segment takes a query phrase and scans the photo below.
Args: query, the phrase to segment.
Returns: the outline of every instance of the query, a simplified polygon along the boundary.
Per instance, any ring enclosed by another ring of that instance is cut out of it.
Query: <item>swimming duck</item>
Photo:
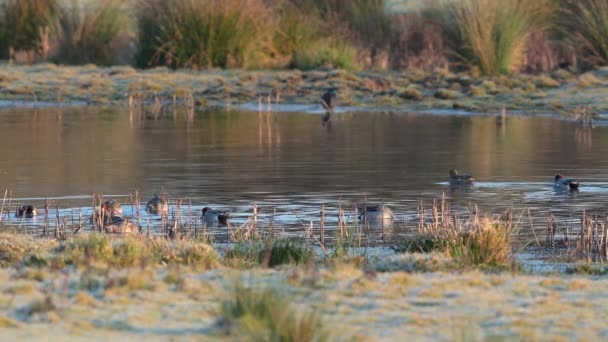
[[[579,184],[578,180],[569,178],[565,178],[562,174],[556,174],[554,180],[554,188],[557,190],[566,190],[575,191],[579,189]]]
[[[212,209],[208,207],[203,207],[202,212],[201,221],[208,226],[223,225],[227,225],[230,214],[228,211],[219,210],[215,209]]]
[[[321,104],[323,108],[324,108],[326,112],[324,118],[323,116],[323,121],[324,123],[328,122],[331,118],[331,115],[336,104],[336,93],[333,91],[327,91],[322,95],[321,100]]]
[[[168,206],[167,204],[164,196],[159,196],[158,194],[154,194],[154,198],[153,198],[147,202],[146,209],[147,212],[153,214],[159,214],[163,215],[168,213]]]
[[[120,234],[134,234],[139,233],[140,229],[138,225],[125,219],[121,217],[114,216],[109,219],[103,227],[103,231],[107,233]]]
[[[38,209],[37,209],[32,205],[20,205],[17,209],[14,215],[18,218],[32,218],[38,215]]]
[[[475,180],[473,176],[466,174],[459,174],[457,170],[451,169],[449,172],[449,181],[451,186],[459,186],[463,185],[468,186],[473,185],[474,181]]]
[[[372,225],[385,224],[389,224],[393,222],[395,218],[393,213],[391,209],[387,206],[383,204],[367,204],[363,205],[359,205],[357,209],[359,213],[358,219],[360,223],[366,223]]]
[[[122,217],[123,212],[120,203],[112,199],[113,200],[107,200],[101,205],[101,209],[104,211],[104,215],[107,217]]]
[[[101,204],[101,211],[103,214],[103,226],[110,224],[114,218],[122,219],[122,209],[120,204],[114,200],[107,200]],[[99,209],[95,209],[95,210],[91,216],[90,221],[97,229],[101,222],[101,214]]]

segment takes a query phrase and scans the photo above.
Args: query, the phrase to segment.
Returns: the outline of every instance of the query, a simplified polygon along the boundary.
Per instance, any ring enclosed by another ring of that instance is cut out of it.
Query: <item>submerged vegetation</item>
[[[167,66],[174,68],[277,68],[291,67],[305,69],[327,66],[346,69],[369,68],[414,68],[433,70],[448,65],[450,69],[466,68],[487,75],[494,75],[527,70],[548,71],[563,66],[579,69],[606,64],[608,57],[606,50],[606,21],[608,6],[601,0],[554,0],[528,1],[458,0],[418,1],[418,6],[402,7],[406,1],[361,0],[351,1],[283,0],[275,2],[260,0],[183,0],[77,1],[3,0],[0,4],[0,52],[3,57],[22,63],[49,61],[72,64],[134,64],[141,67]]]

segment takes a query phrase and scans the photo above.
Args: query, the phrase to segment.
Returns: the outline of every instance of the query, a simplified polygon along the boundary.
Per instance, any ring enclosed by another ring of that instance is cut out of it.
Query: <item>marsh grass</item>
[[[92,1],[75,0],[62,4],[59,25],[59,41],[57,55],[55,59],[63,63],[74,64],[81,64],[94,63],[100,65],[118,64],[127,62],[131,60],[129,44],[135,37],[130,19],[124,2],[120,0]]]
[[[198,68],[221,67],[246,67],[253,63],[253,56],[260,58],[271,39],[272,23],[270,12],[261,0],[213,0],[209,1],[201,0],[182,1],[174,0],[139,0],[137,4],[137,15],[139,24],[140,40],[139,64],[142,66],[163,65],[175,68],[179,67]]]
[[[114,267],[130,267],[165,264],[178,264],[191,266],[202,269],[214,268],[217,264],[217,256],[212,247],[195,241],[173,241],[140,237],[130,237],[114,238],[103,234],[93,233],[83,237],[78,237],[67,240],[56,249],[53,261],[60,264],[68,264],[85,266],[94,263],[99,263]]]
[[[454,259],[456,263],[462,266],[484,267],[505,266],[512,262],[512,236],[514,229],[510,219],[498,219],[488,215],[480,216],[477,210],[464,219],[457,213],[451,213],[449,204],[444,199],[439,203],[435,201],[429,214],[421,207],[419,211],[419,222],[418,232],[411,238],[405,240],[398,248],[403,251],[428,253],[435,251],[442,252]]]
[[[286,264],[304,264],[314,262],[315,255],[311,247],[303,241],[295,239],[283,238],[273,239],[269,237],[265,237],[259,239],[235,242],[235,245],[226,252],[224,257],[225,263],[231,266],[239,268],[243,268],[259,266],[268,267],[273,267]]]
[[[50,37],[56,30],[56,26],[59,10],[59,2],[56,0],[7,0],[0,3],[0,45],[3,49],[2,53],[8,55],[10,50],[11,58],[15,57],[13,54],[17,51],[27,51],[33,55],[26,62],[32,63],[41,56],[47,57],[50,47]]]
[[[557,29],[566,40],[569,43],[578,50],[584,60],[589,64],[595,66],[608,64],[608,2],[601,0],[558,0],[559,9],[556,21],[556,25]]]
[[[316,312],[298,310],[294,304],[288,300],[286,295],[276,290],[270,289],[251,289],[237,283],[232,298],[222,304],[222,319],[221,324],[227,327],[227,331],[232,335],[240,336],[253,341],[324,341],[329,340],[328,330],[324,325],[321,317]]]
[[[503,1],[485,0],[463,0],[461,1],[446,1],[440,3],[426,13],[429,19],[439,24],[443,29],[444,40],[449,43],[454,56],[466,65],[479,68],[484,75],[498,75],[520,70],[522,66],[524,52],[527,46],[527,41],[532,33],[546,29],[551,12],[551,0],[530,1],[522,0],[507,0]]]
[[[355,70],[359,69],[357,51],[356,47],[346,41],[330,39],[323,39],[302,47],[294,52],[293,59],[293,66],[302,70],[308,70],[323,67],[328,67],[349,70]]]

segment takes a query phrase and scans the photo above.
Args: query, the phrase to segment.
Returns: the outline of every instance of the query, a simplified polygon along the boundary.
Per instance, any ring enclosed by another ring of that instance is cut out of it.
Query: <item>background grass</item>
[[[223,0],[0,0],[0,56],[24,63],[48,61],[71,64],[132,64],[141,67],[167,66],[173,68],[293,68],[308,69],[323,66],[346,69],[379,68],[434,70],[438,68],[467,69],[487,75],[505,74],[528,70],[546,71],[560,67],[584,69],[605,65],[608,61],[608,5],[605,0],[503,0],[441,0],[421,1],[415,6],[409,1],[363,0]]]

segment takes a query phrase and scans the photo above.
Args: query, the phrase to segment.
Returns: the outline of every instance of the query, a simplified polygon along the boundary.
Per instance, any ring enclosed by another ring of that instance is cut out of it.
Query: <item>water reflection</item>
[[[350,207],[365,201],[384,202],[394,210],[396,223],[409,224],[421,200],[428,201],[446,194],[456,207],[465,208],[476,202],[483,209],[501,212],[509,208],[530,208],[534,212],[567,215],[584,210],[603,211],[608,185],[605,181],[608,171],[608,162],[604,156],[608,143],[608,128],[582,129],[574,123],[547,117],[508,116],[504,117],[487,116],[345,113],[333,115],[331,128],[321,126],[321,114],[215,111],[197,113],[163,109],[154,112],[72,108],[3,110],[0,116],[0,140],[3,158],[0,162],[0,183],[18,198],[35,198],[34,202],[53,196],[61,207],[87,208],[92,192],[116,195],[126,195],[138,189],[147,197],[165,187],[171,196],[191,199],[195,209],[200,210],[205,205],[230,208],[233,212],[248,211],[255,202],[267,213],[276,209],[276,218],[299,228],[319,219],[319,208],[324,202],[328,207],[327,222],[337,222],[338,202]],[[582,180],[581,191],[578,195],[556,195],[552,190],[552,176],[562,172]],[[452,191],[446,182],[448,169],[459,168],[473,174],[478,181],[475,187],[464,191]],[[296,211],[299,219],[287,218]]]

